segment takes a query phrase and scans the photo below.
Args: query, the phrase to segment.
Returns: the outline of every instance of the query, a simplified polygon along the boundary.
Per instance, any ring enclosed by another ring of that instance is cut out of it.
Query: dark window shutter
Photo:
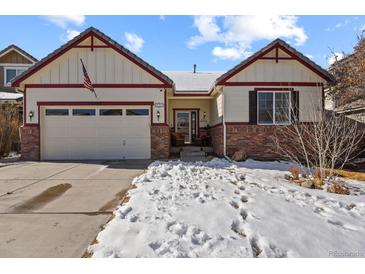
[[[249,123],[252,124],[257,124],[257,91],[249,91]]]
[[[291,94],[291,101],[292,107],[291,118],[292,122],[298,122],[299,120],[299,92],[297,91],[292,91]]]

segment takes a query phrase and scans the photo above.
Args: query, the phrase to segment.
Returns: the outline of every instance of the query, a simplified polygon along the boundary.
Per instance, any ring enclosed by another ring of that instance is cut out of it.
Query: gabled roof
[[[6,54],[12,50],[14,50],[18,52],[18,53],[22,55],[26,58],[33,63],[37,62],[38,60],[34,57],[22,49],[17,46],[13,44],[12,44],[0,51],[0,57],[4,56]]]
[[[173,82],[170,78],[152,66],[130,51],[115,41],[111,38],[94,27],[90,27],[68,42],[48,55],[33,66],[21,74],[16,77],[12,80],[12,86],[15,87],[19,86],[19,83],[27,78],[54,60],[58,57],[66,52],[74,46],[91,36],[93,36],[106,44],[130,60],[143,69],[151,74],[164,83],[172,86]]]
[[[219,77],[216,81],[217,85],[221,84],[227,80],[232,77],[237,73],[245,68],[275,48],[278,47],[285,52],[293,57],[298,61],[316,73],[328,82],[332,82],[334,79],[332,75],[326,70],[321,67],[315,63],[310,59],[292,47],[287,43],[280,39],[276,39],[263,48],[240,63],[224,74]]]
[[[175,83],[175,88],[176,92],[208,92],[214,84],[217,78],[224,73],[222,72],[197,72],[195,73],[191,71],[165,71],[164,73],[170,77]]]

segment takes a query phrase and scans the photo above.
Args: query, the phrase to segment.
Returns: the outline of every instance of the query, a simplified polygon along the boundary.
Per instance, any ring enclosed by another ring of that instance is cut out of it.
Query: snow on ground
[[[251,160],[241,163],[231,163],[225,160],[214,159],[205,163],[187,163],[179,161],[161,162],[157,161],[151,164],[147,172],[134,180],[136,188],[129,191],[130,199],[128,203],[119,207],[115,212],[116,216],[97,237],[97,243],[89,247],[89,251],[93,253],[93,257],[306,257],[365,256],[365,195],[353,196],[339,195],[317,190],[303,188],[289,183],[283,178],[291,164],[276,162],[260,162]],[[357,186],[365,190],[365,184],[357,182]]]

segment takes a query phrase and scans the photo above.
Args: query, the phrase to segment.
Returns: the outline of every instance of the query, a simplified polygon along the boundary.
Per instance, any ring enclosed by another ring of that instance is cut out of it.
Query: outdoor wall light
[[[160,116],[160,111],[158,110],[156,114],[157,115],[157,119],[159,122]]]
[[[203,118],[205,121],[206,117],[206,112],[204,110],[203,114]]]
[[[34,116],[34,112],[32,110],[28,112],[30,113],[28,115],[31,122],[32,120],[32,119]]]

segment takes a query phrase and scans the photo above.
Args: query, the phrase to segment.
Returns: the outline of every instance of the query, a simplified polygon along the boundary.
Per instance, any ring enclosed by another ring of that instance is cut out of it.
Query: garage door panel
[[[42,159],[54,160],[69,159],[73,160],[94,159],[143,159],[150,158],[150,116],[129,116],[125,115],[117,116],[99,116],[99,108],[89,107],[96,110],[97,115],[93,116],[42,116],[41,125]],[[72,114],[72,107],[64,107],[69,109]],[[123,114],[126,112],[124,108]]]

